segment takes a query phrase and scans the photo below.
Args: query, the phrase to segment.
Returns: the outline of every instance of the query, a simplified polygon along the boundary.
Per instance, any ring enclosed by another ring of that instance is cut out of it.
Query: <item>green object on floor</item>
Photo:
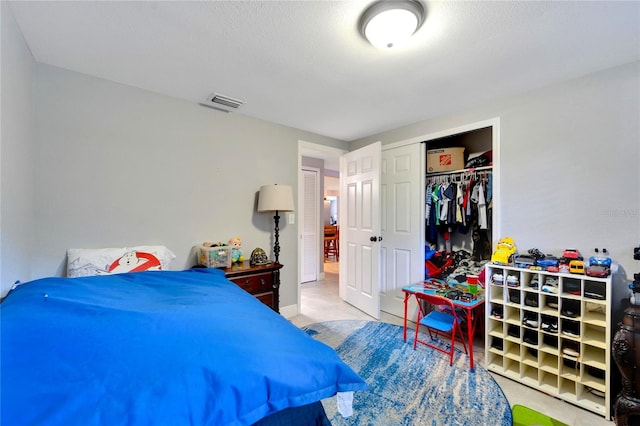
[[[514,405],[512,408],[513,426],[568,426],[567,424],[551,418],[548,416],[524,406],[520,405]]]

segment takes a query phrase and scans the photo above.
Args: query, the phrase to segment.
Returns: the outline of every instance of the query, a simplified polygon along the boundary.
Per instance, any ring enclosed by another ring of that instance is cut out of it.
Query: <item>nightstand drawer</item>
[[[270,274],[259,274],[261,275],[245,276],[230,278],[230,280],[248,292],[254,294],[252,293],[260,292],[271,289],[273,284],[272,275]]]
[[[246,261],[233,265],[229,268],[223,269],[227,278],[228,279],[246,291],[277,312],[279,312],[279,302],[280,272],[282,265],[277,263],[271,263],[263,265],[251,265],[249,261]]]

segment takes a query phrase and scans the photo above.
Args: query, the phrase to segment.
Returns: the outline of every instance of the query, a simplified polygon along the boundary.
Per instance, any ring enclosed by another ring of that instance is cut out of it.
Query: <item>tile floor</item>
[[[325,267],[325,280],[302,284],[301,294],[301,313],[290,320],[299,327],[318,322],[342,319],[351,319],[374,320],[370,316],[341,300],[338,294],[338,262],[326,262]],[[520,404],[541,412],[570,425],[577,426],[590,425],[588,426],[614,425],[614,421],[608,421],[600,416],[538,391],[496,374],[490,373],[501,387],[511,405]],[[474,341],[474,354],[476,362],[483,366],[484,358],[484,343],[481,338],[478,342]],[[381,321],[402,325],[402,318],[381,312]]]

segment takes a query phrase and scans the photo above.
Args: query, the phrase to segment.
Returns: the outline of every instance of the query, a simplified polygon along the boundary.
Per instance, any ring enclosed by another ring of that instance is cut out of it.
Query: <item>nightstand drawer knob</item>
[[[264,286],[265,285],[265,281],[262,277],[260,280],[260,285]]]
[[[250,280],[246,279],[248,280],[245,280],[244,285],[248,287],[250,284]]]

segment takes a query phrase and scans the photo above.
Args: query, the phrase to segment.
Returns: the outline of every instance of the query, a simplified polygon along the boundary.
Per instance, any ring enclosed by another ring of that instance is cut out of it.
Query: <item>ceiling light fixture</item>
[[[381,0],[372,4],[361,16],[359,25],[360,33],[375,47],[381,49],[387,49],[401,44],[412,36],[420,27],[424,21],[425,17],[425,9],[422,3],[416,0]]]

